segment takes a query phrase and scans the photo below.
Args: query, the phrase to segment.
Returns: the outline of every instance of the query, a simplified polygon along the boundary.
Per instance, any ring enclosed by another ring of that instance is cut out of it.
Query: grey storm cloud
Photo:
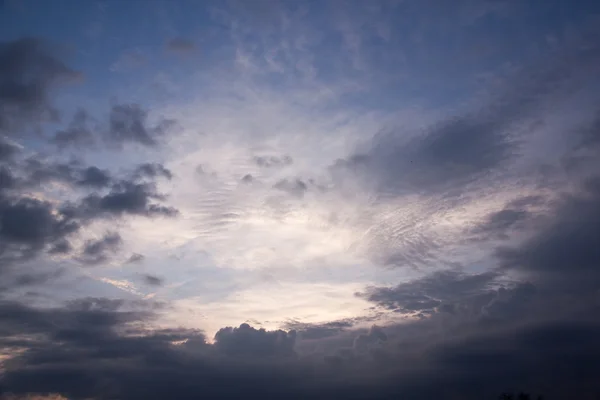
[[[507,326],[497,329],[470,329],[445,336],[431,336],[440,329],[428,321],[416,321],[385,332],[376,326],[354,340],[356,355],[336,363],[311,361],[300,356],[291,358],[295,335],[282,331],[266,331],[243,324],[238,328],[223,328],[213,344],[207,343],[202,333],[194,330],[174,329],[146,331],[141,324],[155,316],[153,309],[134,307],[125,301],[97,298],[82,298],[60,307],[39,309],[8,301],[0,301],[0,342],[5,349],[26,348],[5,369],[0,381],[4,393],[57,393],[66,397],[87,398],[114,396],[135,400],[171,397],[191,399],[203,396],[219,399],[235,399],[248,392],[270,398],[315,399],[344,398],[381,400],[402,397],[417,399],[439,398],[451,393],[466,399],[493,398],[506,389],[521,388],[562,398],[574,390],[582,396],[593,395],[599,366],[600,347],[596,339],[600,331],[600,325],[590,321],[550,321]]]
[[[13,134],[28,126],[34,126],[45,120],[59,120],[59,113],[52,103],[51,98],[51,93],[56,86],[74,80],[81,75],[70,68],[59,59],[50,45],[39,39],[28,37],[24,37],[13,41],[0,43],[0,132],[7,134]]]

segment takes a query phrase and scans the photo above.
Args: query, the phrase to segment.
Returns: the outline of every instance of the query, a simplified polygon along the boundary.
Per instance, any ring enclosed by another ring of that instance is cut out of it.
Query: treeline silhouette
[[[522,392],[521,392],[517,394],[516,395],[511,393],[504,393],[500,394],[498,400],[534,400],[534,398],[531,394]],[[535,398],[535,400],[543,400],[543,396],[540,395]]]

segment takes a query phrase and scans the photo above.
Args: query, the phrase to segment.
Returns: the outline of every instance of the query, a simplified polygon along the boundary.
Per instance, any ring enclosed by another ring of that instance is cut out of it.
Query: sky
[[[584,0],[367,0],[164,0],[0,0],[0,399],[237,399],[247,397],[274,399],[496,399],[501,392],[526,392],[549,399],[597,399],[600,393],[600,182],[600,3]]]

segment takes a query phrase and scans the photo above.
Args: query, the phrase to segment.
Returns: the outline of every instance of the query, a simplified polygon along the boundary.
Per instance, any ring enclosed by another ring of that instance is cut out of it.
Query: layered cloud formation
[[[293,399],[485,399],[510,391],[528,391],[550,399],[597,398],[600,367],[600,240],[599,7],[592,3],[465,0],[456,1],[296,2],[112,2],[72,4],[30,0],[1,3],[0,13],[0,254],[0,395],[9,399],[231,399],[250,396]]]

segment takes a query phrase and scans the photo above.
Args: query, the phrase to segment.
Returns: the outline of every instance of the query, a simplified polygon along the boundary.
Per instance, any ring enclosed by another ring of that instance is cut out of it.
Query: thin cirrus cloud
[[[0,362],[0,395],[12,398],[239,398],[250,393],[268,398],[363,399],[496,398],[501,392],[521,390],[553,398],[592,397],[598,394],[598,242],[598,74],[597,5],[528,2],[444,1],[304,2],[178,2],[77,4],[68,7],[33,0],[3,5],[0,51]],[[81,22],[71,25],[35,22],[49,14]],[[86,35],[91,26],[101,26],[97,35]]]

